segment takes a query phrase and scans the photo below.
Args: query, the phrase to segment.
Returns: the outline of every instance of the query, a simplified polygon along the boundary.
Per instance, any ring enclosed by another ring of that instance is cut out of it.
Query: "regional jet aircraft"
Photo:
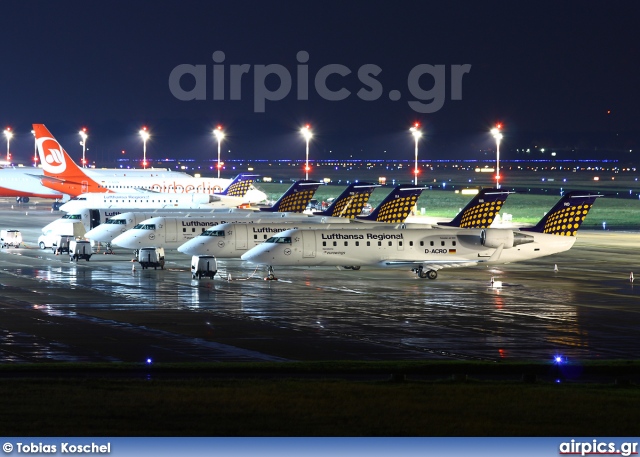
[[[436,279],[438,270],[448,267],[463,267],[484,264],[499,264],[532,259],[566,251],[572,247],[576,239],[577,230],[586,217],[598,195],[581,192],[572,192],[565,195],[540,221],[535,227],[517,230],[493,228],[475,229],[399,229],[391,230],[386,228],[327,230],[286,230],[248,251],[241,258],[250,262],[267,265],[269,269],[267,279],[275,279],[272,266],[339,266],[356,269],[363,265],[383,267],[410,267],[422,278]]]

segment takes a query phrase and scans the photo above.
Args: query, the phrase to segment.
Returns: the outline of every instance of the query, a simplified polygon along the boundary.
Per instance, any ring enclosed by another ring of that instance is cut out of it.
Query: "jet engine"
[[[481,242],[483,246],[490,248],[497,248],[501,245],[504,245],[505,250],[514,246],[514,234],[512,230],[498,229],[493,229],[489,228],[487,229],[483,229],[481,233]]]

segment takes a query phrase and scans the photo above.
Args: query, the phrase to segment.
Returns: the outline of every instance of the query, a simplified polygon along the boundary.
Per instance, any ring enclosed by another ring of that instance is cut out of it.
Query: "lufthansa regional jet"
[[[436,279],[439,269],[450,267],[465,267],[483,264],[501,264],[538,258],[569,250],[575,242],[578,229],[586,217],[598,195],[581,192],[572,192],[565,195],[534,227],[515,229],[486,228],[482,229],[456,228],[428,229],[389,229],[385,228],[355,229],[288,230],[276,235],[242,255],[242,260],[268,266],[268,279],[275,279],[273,266],[340,266],[357,270],[363,265],[382,267],[410,268],[422,278]]]

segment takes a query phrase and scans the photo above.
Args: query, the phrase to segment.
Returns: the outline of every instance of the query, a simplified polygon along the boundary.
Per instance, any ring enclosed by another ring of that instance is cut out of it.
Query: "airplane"
[[[190,213],[178,212],[176,210],[138,213],[128,213],[111,217],[101,225],[93,224],[87,232],[86,237],[91,240],[103,243],[110,243],[114,238],[149,218],[163,216],[187,216],[195,211],[206,211],[201,209],[191,211]],[[285,217],[297,220],[306,220],[309,216],[302,216],[297,213],[280,212],[276,213],[260,212],[250,209],[215,209],[208,217],[215,217],[218,223],[229,222],[229,218],[233,220],[245,220],[249,218],[273,219]],[[69,218],[73,218],[88,221],[93,217],[99,219],[100,213],[105,210],[84,210],[72,215],[68,214]],[[342,209],[338,210],[335,208],[348,206],[340,203],[341,197],[338,197],[334,204],[321,213],[320,217],[331,217],[336,212],[345,213]],[[361,192],[367,192],[369,186],[362,184],[348,187],[343,193],[351,202],[352,196],[351,188]],[[355,207],[354,202],[350,205]]]
[[[294,228],[301,229],[305,228],[301,222],[288,222],[284,220],[276,220],[252,223],[250,227],[245,224],[231,223],[222,224],[208,229],[200,235],[193,238],[178,247],[178,251],[190,255],[212,255],[218,258],[238,258],[250,249],[260,244],[272,234]],[[482,189],[452,221],[444,223],[454,227],[485,228],[490,226],[510,192],[493,189]],[[381,226],[385,223],[389,224],[387,228],[392,227],[390,219],[397,217],[392,211],[374,213],[375,220],[365,220],[369,222],[376,222]],[[369,223],[363,224],[362,220],[346,225],[334,226],[334,228],[357,228],[364,229],[372,227]],[[392,226],[396,228],[427,228],[424,223],[403,223]],[[395,189],[387,197],[380,206],[384,206],[388,201],[398,202],[395,198]],[[416,192],[420,195],[422,188],[414,188],[412,194],[404,197],[409,202]],[[332,228],[319,225],[313,225],[307,228],[316,230]]]
[[[61,201],[70,199],[68,195],[43,185],[44,173],[43,168],[29,167],[6,167],[0,169],[0,197],[15,197],[17,203],[28,203],[31,198],[38,198],[59,200]],[[99,180],[106,176],[112,177],[117,176],[145,177],[162,174],[162,176],[171,177],[179,176],[188,177],[192,176],[182,172],[175,172],[165,169],[149,169],[143,170],[121,169],[85,169],[87,175],[93,179]],[[54,209],[58,210],[59,204],[54,204]]]
[[[28,203],[30,198],[39,198],[61,200],[65,197],[63,194],[55,190],[46,187],[41,184],[40,177],[44,174],[42,169],[27,167],[21,167],[19,168],[4,168],[0,169],[0,197],[15,197],[17,203]]]
[[[597,198],[602,195],[570,191],[534,227],[515,229],[487,228],[481,229],[461,228],[389,229],[385,228],[328,230],[288,230],[276,235],[242,255],[240,259],[268,266],[267,279],[275,279],[272,266],[339,266],[357,270],[362,265],[382,267],[410,267],[421,278],[437,279],[439,269],[450,267],[465,267],[483,264],[499,264],[532,259],[566,251],[575,243],[577,231]]]
[[[176,249],[186,241],[205,231],[207,227],[213,226],[223,222],[237,222],[226,216],[222,219],[218,217],[213,216],[196,220],[188,217],[156,217],[143,221],[124,233],[114,238],[111,242],[118,246],[135,250],[145,247],[162,247],[166,249]],[[308,222],[312,217],[301,213],[317,189],[322,183],[305,180],[301,180],[292,185],[271,208],[271,212],[254,211],[252,216],[240,216],[237,221],[260,222],[265,215],[269,219],[285,217],[289,220],[300,219]],[[349,219],[334,217],[321,217],[313,220],[323,222],[348,223]],[[289,213],[297,210],[296,216]]]
[[[75,197],[83,193],[97,192],[101,193],[112,192],[128,192],[134,189],[146,189],[151,191],[173,193],[200,193],[211,194],[222,191],[231,181],[230,179],[214,178],[198,178],[183,174],[172,172],[167,176],[160,174],[148,177],[116,176],[107,176],[93,177],[75,163],[64,149],[43,124],[33,124],[38,152],[44,173],[42,180],[44,186],[62,193]]]
[[[252,201],[261,201],[266,199],[266,194],[256,189],[249,191],[255,175],[245,174],[238,174],[222,192],[213,194],[191,193],[184,194],[180,193],[161,193],[143,190],[125,193],[85,193],[71,199],[58,208],[65,212],[76,212],[80,209],[85,208],[99,209],[106,208],[133,209],[164,209],[168,208],[183,209],[211,209],[215,207],[227,207],[248,204]]]

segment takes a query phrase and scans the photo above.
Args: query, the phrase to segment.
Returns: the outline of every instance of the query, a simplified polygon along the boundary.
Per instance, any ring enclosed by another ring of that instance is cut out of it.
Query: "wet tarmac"
[[[299,360],[420,360],[424,359],[505,360],[548,360],[556,354],[573,359],[637,359],[640,328],[640,282],[634,285],[629,279],[631,271],[640,274],[640,232],[580,232],[574,248],[566,253],[532,261],[490,268],[442,269],[437,280],[418,279],[411,271],[366,268],[356,271],[327,268],[277,268],[278,281],[264,281],[265,272],[240,261],[219,261],[219,275],[214,279],[191,280],[188,256],[169,250],[165,269],[132,270],[132,252],[116,249],[115,255],[94,254],[90,261],[69,262],[69,255],[58,256],[36,248],[40,228],[60,215],[34,205],[13,206],[0,202],[0,229],[20,229],[27,246],[0,250],[0,363],[58,361],[115,361],[140,362],[150,358],[157,362],[268,361]],[[503,287],[490,287],[492,275]]]

